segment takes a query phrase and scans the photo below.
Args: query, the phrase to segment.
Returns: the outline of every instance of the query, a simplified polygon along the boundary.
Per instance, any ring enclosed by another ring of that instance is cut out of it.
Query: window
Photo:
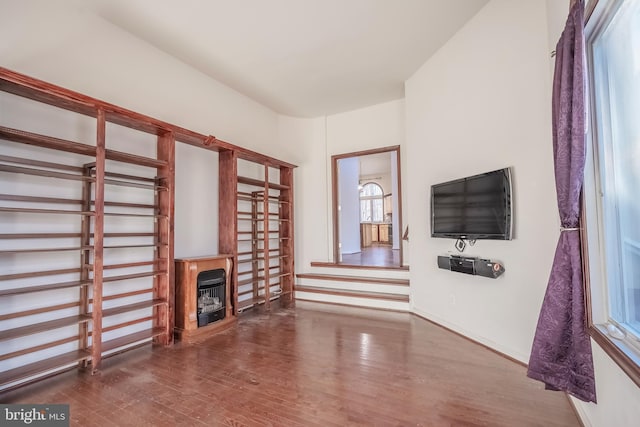
[[[631,360],[640,355],[640,96],[640,0],[600,0],[587,26],[587,50],[590,69],[591,127],[589,135],[589,154],[585,175],[585,200],[586,208],[593,323],[603,325],[602,330],[615,344],[628,350]]]
[[[360,191],[360,218],[361,222],[383,222],[383,191],[380,185],[373,183],[366,183]]]

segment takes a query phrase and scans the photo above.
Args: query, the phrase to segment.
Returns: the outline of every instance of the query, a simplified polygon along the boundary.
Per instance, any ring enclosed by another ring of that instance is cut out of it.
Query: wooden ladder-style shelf
[[[226,213],[234,222],[228,236],[221,235],[220,247],[232,252],[236,267],[233,276],[235,303],[235,313],[241,312],[254,306],[263,304],[268,310],[273,299],[282,298],[288,301],[292,298],[294,269],[293,264],[293,179],[292,168],[282,165],[273,165],[268,162],[258,163],[262,169],[263,179],[259,179],[237,175],[239,161],[231,155],[221,157],[221,181],[234,182],[236,190],[231,200],[228,194],[221,193],[220,206],[230,207]],[[254,171],[256,165],[244,163],[245,169]],[[234,176],[226,176],[233,172]]]
[[[293,165],[213,137],[188,130],[0,67],[0,96],[20,98],[19,104],[33,102],[40,107],[29,111],[31,121],[19,120],[17,126],[9,116],[0,116],[0,183],[4,184],[0,193],[0,272],[0,342],[0,392],[76,366],[98,371],[103,358],[147,342],[163,345],[173,344],[175,280],[173,226],[175,203],[175,151],[176,141],[219,152],[219,251],[232,257],[231,285],[233,316],[247,303],[238,301],[238,289],[249,279],[252,285],[264,283],[257,293],[267,306],[277,291],[291,298],[293,286]],[[254,239],[260,254],[256,276],[238,278],[239,260],[247,258],[238,247],[242,238]],[[253,234],[242,234],[237,194],[238,188],[249,188],[255,209]],[[265,172],[264,180],[238,176],[238,161],[261,164]],[[116,128],[135,134],[136,143],[124,144],[111,131]],[[144,156],[136,149],[140,138],[154,145]],[[59,138],[59,135],[79,135],[83,137]],[[278,170],[276,176],[269,178],[269,170]],[[69,123],[84,123],[70,130]]]

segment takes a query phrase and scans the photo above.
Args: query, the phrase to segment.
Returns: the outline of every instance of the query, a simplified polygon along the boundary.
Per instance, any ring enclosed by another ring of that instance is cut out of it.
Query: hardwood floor
[[[178,344],[170,348],[144,347],[103,361],[101,374],[94,376],[72,371],[0,396],[2,403],[70,403],[71,425],[124,426],[202,425],[213,426],[488,426],[580,426],[564,393],[544,391],[542,385],[525,377],[525,368],[446,330],[410,314],[298,302],[295,308],[275,308],[270,312],[248,312],[242,315],[236,327],[193,345]]]
[[[393,250],[390,245],[378,244],[373,244],[370,247],[362,248],[360,253],[350,254],[343,254],[341,264],[346,265],[367,266],[400,267],[399,250]]]

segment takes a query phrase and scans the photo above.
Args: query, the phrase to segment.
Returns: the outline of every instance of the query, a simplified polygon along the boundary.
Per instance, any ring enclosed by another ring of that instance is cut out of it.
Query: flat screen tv
[[[435,237],[471,240],[482,239],[511,240],[512,236],[512,197],[511,174],[510,167],[498,170],[480,174],[434,185],[431,188],[431,236]]]

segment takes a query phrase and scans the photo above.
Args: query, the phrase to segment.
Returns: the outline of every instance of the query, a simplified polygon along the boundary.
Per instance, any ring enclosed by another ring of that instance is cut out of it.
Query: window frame
[[[384,190],[381,185],[373,181],[370,181],[363,184],[359,196],[359,200],[361,204],[363,200],[369,203],[371,214],[371,220],[367,221],[362,219],[362,215],[360,215],[360,221],[361,223],[372,224],[380,223],[384,222]],[[364,189],[367,185],[374,185],[380,189],[380,195],[366,196],[362,196],[361,194]],[[380,221],[374,221],[374,207],[373,200],[380,200],[380,211],[381,209]],[[360,214],[362,213],[360,208]]]
[[[610,317],[608,287],[605,271],[606,263],[604,257],[605,245],[603,241],[605,223],[602,214],[603,210],[600,185],[600,146],[598,140],[598,130],[596,120],[596,110],[593,43],[620,8],[624,0],[591,0],[587,6],[585,28],[586,67],[588,76],[587,109],[590,118],[587,136],[587,159],[582,196],[581,228],[580,227],[587,330],[591,337],[628,376],[640,388],[640,351],[634,344],[630,344],[627,339],[616,339],[610,336],[606,327],[608,323],[616,324]],[[593,283],[597,277],[598,283]],[[607,323],[602,323],[603,318]]]

